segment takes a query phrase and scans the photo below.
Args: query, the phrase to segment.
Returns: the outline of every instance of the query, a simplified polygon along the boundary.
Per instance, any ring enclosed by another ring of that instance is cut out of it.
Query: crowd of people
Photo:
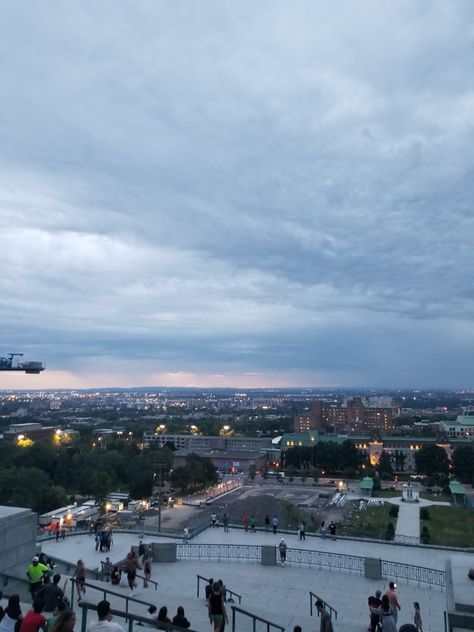
[[[23,616],[18,595],[11,595],[5,608],[0,605],[0,632],[74,632],[75,615],[65,594],[67,579],[61,588],[61,575],[54,571],[55,565],[51,559],[40,554],[34,556],[26,571],[29,582],[33,607]],[[406,623],[398,628],[398,615],[401,608],[395,583],[391,582],[383,595],[380,589],[368,598],[369,619],[368,632],[424,632],[419,602],[413,602],[413,623]],[[138,548],[132,547],[124,563],[120,566],[112,566],[108,557],[104,565],[105,578],[115,585],[120,583],[122,573],[126,574],[130,595],[134,594],[137,570],[144,568],[144,588],[151,574],[150,549],[140,540]],[[224,632],[228,619],[226,607],[227,590],[223,581],[210,578],[205,590],[210,624],[214,632]],[[147,610],[158,629],[167,629],[165,625],[174,624],[186,630],[191,625],[185,615],[184,608],[180,605],[172,620],[165,605],[158,610],[154,605]],[[120,625],[111,621],[110,603],[104,599],[97,606],[98,621],[88,626],[88,632],[124,632]],[[82,560],[78,560],[73,575],[79,602],[86,590],[85,583],[86,570]],[[318,599],[315,604],[320,616],[320,632],[333,632],[332,619],[322,600]],[[282,537],[278,546],[281,566],[286,566],[287,545]],[[244,516],[244,523],[251,531],[256,527],[252,516]],[[274,534],[279,526],[267,516],[264,524],[272,525]],[[304,539],[304,523],[297,526],[300,539]],[[301,626],[296,625],[292,632],[302,632]]]
[[[421,615],[421,609],[418,602],[413,603],[414,612],[413,615],[413,623],[403,625],[397,629],[399,611],[401,610],[395,583],[390,581],[388,588],[383,595],[380,589],[368,598],[369,616],[368,632],[378,632],[382,630],[386,632],[423,632],[423,627]]]

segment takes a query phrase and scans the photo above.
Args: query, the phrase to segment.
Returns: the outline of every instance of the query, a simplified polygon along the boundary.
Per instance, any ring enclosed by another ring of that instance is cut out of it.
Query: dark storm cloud
[[[167,371],[237,375],[257,371],[263,380],[291,374],[290,381],[366,384],[469,384],[467,359],[474,346],[474,294],[470,237],[474,233],[473,124],[474,8],[470,2],[377,3],[368,0],[359,4],[322,2],[218,4],[174,2],[48,4],[41,7],[22,2],[2,6],[0,40],[2,95],[0,115],[1,344],[44,353],[57,368],[87,367],[87,357],[113,375],[114,357],[143,363],[150,375]]]

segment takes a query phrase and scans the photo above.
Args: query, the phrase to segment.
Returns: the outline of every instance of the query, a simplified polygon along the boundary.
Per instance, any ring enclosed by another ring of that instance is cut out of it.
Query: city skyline
[[[0,70],[4,95],[0,104],[0,356],[23,351],[25,359],[43,361],[48,368],[39,376],[1,373],[0,389],[167,386],[226,387],[372,387],[467,388],[474,386],[472,363],[474,349],[473,216],[474,6],[469,2],[340,3],[338,11],[331,2],[214,4],[108,2],[97,5],[6,3],[0,9],[0,50],[8,61]]]

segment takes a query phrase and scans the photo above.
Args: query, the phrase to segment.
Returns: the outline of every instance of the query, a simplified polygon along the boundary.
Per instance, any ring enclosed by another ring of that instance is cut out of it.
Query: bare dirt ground
[[[217,499],[209,506],[203,508],[186,506],[176,506],[171,509],[166,509],[162,515],[162,526],[169,528],[183,529],[194,522],[209,519],[212,513],[216,513],[220,522],[224,513],[228,512],[230,524],[243,525],[243,515],[254,516],[257,527],[263,528],[265,516],[277,516],[280,522],[280,528],[296,530],[299,521],[303,521],[308,531],[317,530],[322,520],[339,522],[342,518],[342,511],[333,507],[326,507],[327,499],[318,498],[322,490],[308,487],[256,486],[240,488]]]

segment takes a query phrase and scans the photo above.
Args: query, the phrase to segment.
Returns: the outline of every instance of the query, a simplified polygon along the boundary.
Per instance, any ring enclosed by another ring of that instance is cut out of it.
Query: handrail
[[[89,582],[83,582],[83,585],[91,589],[94,589],[98,591],[103,593],[103,598],[106,600],[107,594],[116,596],[125,599],[125,610],[127,618],[129,614],[129,602],[138,603],[142,605],[150,607],[150,606],[155,605],[150,602],[145,601],[132,596],[122,594],[122,593],[98,586],[94,584],[90,584]],[[75,591],[76,578],[71,578],[71,594],[70,605],[71,609],[73,608]],[[82,600],[77,604],[81,606]]]
[[[197,598],[201,597],[200,596],[200,581],[204,581],[209,584],[209,579],[201,575],[197,574],[196,573],[197,583]],[[235,600],[233,599],[235,596],[238,600],[240,605],[242,597],[237,593],[225,587],[226,593],[230,594],[232,598],[228,600],[229,603],[231,603]]]
[[[337,621],[338,614],[336,609],[332,607],[332,606],[319,596],[313,592],[309,590],[310,604],[310,616],[313,616],[313,601],[314,599],[323,601],[324,605],[328,608],[331,619],[334,612],[335,618]],[[319,610],[317,610],[317,615],[319,618]]]
[[[140,615],[131,614],[111,608],[110,613],[114,616],[123,618],[128,621],[128,632],[133,632],[133,625],[135,621],[146,625],[152,628],[169,631],[170,632],[198,632],[191,628],[183,628],[172,623],[165,623],[158,625],[156,619],[151,618]],[[97,604],[82,601],[77,605],[83,609],[82,616],[81,632],[86,632],[87,628],[87,614],[88,610],[97,611]]]
[[[232,605],[232,632],[235,632],[236,626],[236,612],[240,613],[252,619],[252,632],[256,632],[256,625],[257,621],[263,623],[266,627],[267,632],[269,632],[272,628],[281,632],[285,632],[285,628],[277,624],[271,622],[237,606]]]

